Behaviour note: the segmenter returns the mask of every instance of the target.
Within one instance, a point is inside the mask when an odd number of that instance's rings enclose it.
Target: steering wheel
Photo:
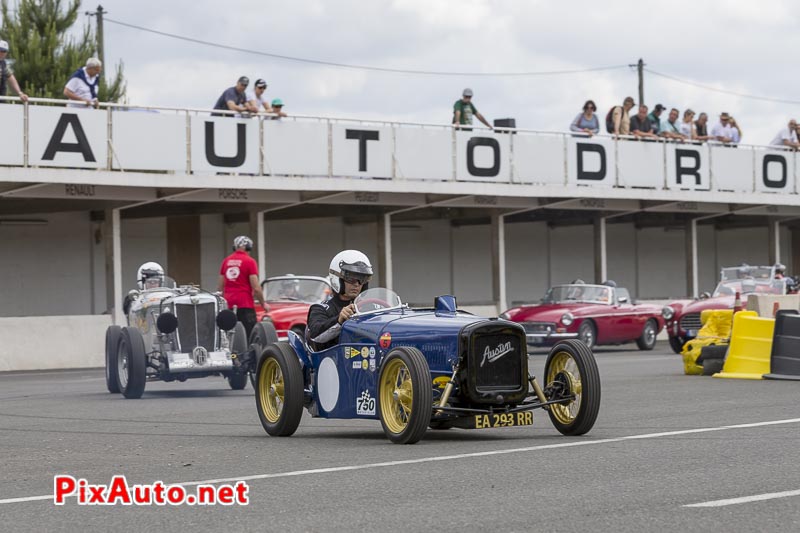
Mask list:
[[[369,298],[363,300],[358,303],[359,313],[361,312],[361,306],[365,304],[374,304],[377,308],[374,310],[392,307],[389,303],[381,299],[375,298]]]

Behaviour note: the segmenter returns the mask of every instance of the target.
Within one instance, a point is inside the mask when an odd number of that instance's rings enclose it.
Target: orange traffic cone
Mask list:
[[[735,298],[734,303],[733,312],[736,313],[743,310],[740,292],[737,291],[735,294]]]

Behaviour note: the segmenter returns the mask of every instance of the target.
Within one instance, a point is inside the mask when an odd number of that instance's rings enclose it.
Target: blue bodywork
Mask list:
[[[300,360],[305,378],[305,387],[312,404],[308,406],[312,415],[327,418],[354,418],[377,419],[377,411],[374,407],[377,402],[378,377],[383,359],[391,349],[401,346],[415,347],[423,353],[429,365],[432,380],[440,376],[450,377],[459,356],[459,334],[466,325],[489,320],[465,313],[456,311],[454,297],[439,297],[436,302],[436,309],[420,309],[398,308],[362,315],[357,315],[344,323],[337,346],[318,352],[310,351],[299,336],[290,331],[288,341]],[[330,358],[335,364],[338,377],[338,395],[334,407],[327,412],[320,401],[319,370],[324,360]],[[375,400],[371,403],[367,402],[368,409],[358,409],[359,398],[364,405],[364,398]]]

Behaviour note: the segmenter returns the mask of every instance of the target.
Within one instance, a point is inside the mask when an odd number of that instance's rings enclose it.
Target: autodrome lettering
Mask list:
[[[486,362],[492,363],[496,361],[505,355],[514,351],[514,350],[510,341],[508,342],[500,344],[492,350],[488,345],[485,349],[483,354],[483,358],[479,367],[483,367]]]

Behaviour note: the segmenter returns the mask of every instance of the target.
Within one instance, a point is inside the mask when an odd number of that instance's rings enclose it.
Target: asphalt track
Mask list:
[[[0,374],[0,531],[166,531],[178,528],[205,531],[667,531],[800,531],[800,408],[800,386],[797,382],[725,380],[683,375],[680,359],[661,341],[653,353],[632,348],[596,350],[603,388],[600,416],[594,429],[586,436],[571,439],[557,433],[544,412],[535,411],[533,428],[430,431],[422,442],[408,447],[388,443],[377,421],[326,421],[305,416],[293,438],[268,438],[258,421],[251,389],[234,393],[217,377],[183,383],[148,383],[143,399],[134,401],[106,393],[102,370]],[[52,504],[53,478],[57,473],[86,478],[91,483],[107,483],[114,474],[126,474],[129,483],[183,483],[212,480],[248,479],[249,506],[81,507],[73,497],[63,507]],[[537,351],[531,357],[531,369],[541,375],[545,352]]]

